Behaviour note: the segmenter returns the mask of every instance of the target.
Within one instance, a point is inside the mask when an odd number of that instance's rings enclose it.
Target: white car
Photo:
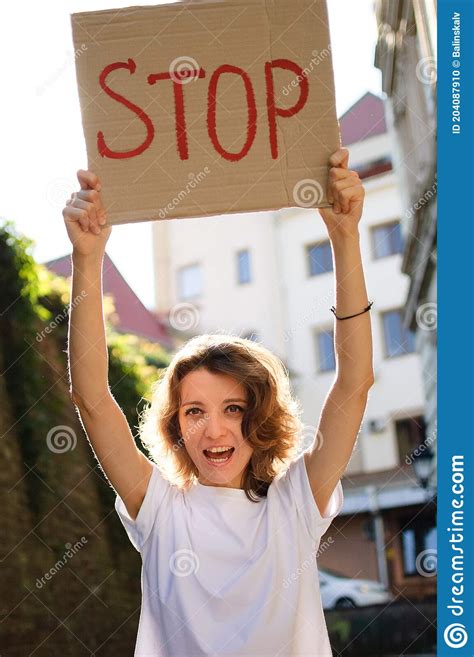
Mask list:
[[[391,592],[382,584],[374,580],[362,579],[354,579],[348,578],[334,571],[324,568],[319,568],[320,589],[323,607],[325,609],[334,609],[349,608],[387,603],[395,598]]]

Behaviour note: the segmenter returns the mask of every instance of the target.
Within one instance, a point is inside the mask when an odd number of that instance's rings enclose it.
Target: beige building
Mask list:
[[[437,188],[436,169],[436,109],[437,7],[436,0],[376,0],[375,6],[379,37],[376,49],[375,64],[382,72],[383,89],[387,96],[385,103],[388,128],[393,140],[394,165],[399,179],[402,207],[401,214],[405,245],[401,270],[409,276],[410,282],[404,305],[404,321],[416,334],[415,346],[421,358],[426,404],[427,435],[433,439],[432,449],[436,443],[436,403],[437,353],[436,234],[437,218],[436,195]],[[436,480],[436,468],[433,466],[432,485]]]
[[[412,517],[427,498],[406,459],[425,438],[425,408],[420,357],[415,352],[415,334],[403,326],[404,309],[411,279],[401,272],[404,244],[401,222],[403,205],[392,163],[392,142],[387,130],[382,99],[368,92],[339,119],[344,145],[350,150],[349,166],[357,170],[364,181],[366,199],[360,227],[362,252],[370,300],[374,300],[372,315],[375,379],[361,431],[344,480],[345,506],[329,531],[337,538],[334,546],[320,557],[322,562],[352,576],[367,576],[400,585],[404,576],[393,565],[393,560],[404,554],[403,572],[411,577],[421,538],[407,534],[405,539],[396,530],[399,516]],[[183,338],[197,333],[221,331],[253,337],[275,352],[289,369],[295,393],[303,403],[306,444],[313,442],[321,408],[335,374],[333,331],[334,276],[331,251],[324,223],[316,209],[293,208],[272,212],[158,222],[153,223],[157,310],[170,315],[170,323]],[[371,545],[354,558],[354,541]],[[392,533],[395,550],[387,549],[387,532]],[[427,533],[435,520],[429,518]]]

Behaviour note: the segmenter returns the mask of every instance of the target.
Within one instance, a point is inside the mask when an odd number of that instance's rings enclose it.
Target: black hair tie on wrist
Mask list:
[[[353,315],[348,316],[344,317],[338,317],[336,314],[336,309],[333,305],[330,309],[338,320],[343,320],[352,318],[362,314],[370,310],[372,305],[373,305],[373,301],[371,301],[367,307],[362,311]]]

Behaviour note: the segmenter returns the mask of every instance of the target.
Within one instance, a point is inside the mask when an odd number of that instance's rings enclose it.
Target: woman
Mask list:
[[[348,150],[341,148],[329,159],[328,197],[333,207],[319,209],[332,245],[336,280],[335,337],[337,368],[335,379],[324,404],[312,447],[297,457],[301,425],[298,405],[291,395],[287,374],[280,360],[261,345],[236,337],[210,334],[193,338],[178,351],[153,393],[152,402],[141,425],[141,439],[152,459],[138,451],[126,420],[108,387],[108,368],[102,304],[101,271],[105,246],[110,233],[100,196],[100,180],[90,171],[77,171],[81,188],[67,203],[62,213],[73,248],[73,297],[82,292],[83,300],[71,308],[69,342],[71,392],[93,449],[117,495],[115,507],[131,541],[142,557],[142,605],[135,656],[193,657],[199,655],[326,657],[332,655],[322,609],[315,555],[322,536],[342,507],[343,494],[340,480],[350,458],[373,382],[370,314],[361,260],[358,225],[362,214],[364,190],[356,172],[348,169]]]

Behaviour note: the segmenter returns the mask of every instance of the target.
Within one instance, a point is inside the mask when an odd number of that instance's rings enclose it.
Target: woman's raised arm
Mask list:
[[[348,169],[348,149],[341,148],[330,157],[328,196],[334,207],[318,209],[328,230],[334,262],[336,297],[335,306],[336,317],[335,324],[336,377],[323,406],[312,451],[306,458],[307,471],[313,493],[320,512],[324,513],[334,488],[344,472],[350,459],[365,410],[369,391],[374,382],[371,322],[370,311],[366,310],[369,305],[361,257],[359,229],[358,225],[362,214],[365,192],[357,173]]]
[[[79,170],[77,174],[81,190],[73,194],[63,210],[65,225],[72,244],[72,285],[69,324],[68,356],[71,385],[71,394],[94,452],[109,481],[123,500],[131,517],[136,517],[144,497],[152,470],[152,465],[136,446],[126,418],[113,397],[108,384],[108,357],[103,312],[102,269],[106,244],[111,232],[111,226],[106,225],[106,217],[100,195],[100,181],[91,171]]]

